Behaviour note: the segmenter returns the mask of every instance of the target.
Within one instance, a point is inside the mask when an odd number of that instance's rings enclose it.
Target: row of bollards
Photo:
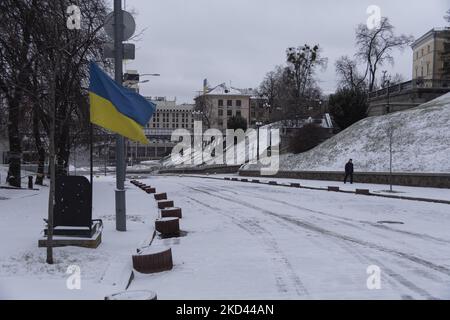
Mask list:
[[[180,237],[180,225],[179,221],[182,217],[182,209],[174,206],[174,201],[168,200],[167,193],[157,193],[155,188],[147,185],[136,180],[130,182],[149,194],[153,194],[155,200],[161,216],[155,220],[155,231],[163,238]],[[138,250],[137,254],[132,256],[133,262],[133,268],[137,271],[141,273],[147,274],[171,270],[173,268],[172,251],[170,247],[162,246],[150,246],[141,250]]]
[[[280,186],[298,188],[302,188],[318,190],[325,190],[333,192],[338,192],[353,193],[359,195],[373,195],[370,191],[369,189],[357,189],[353,192],[354,191],[348,191],[342,190],[337,186],[329,186],[325,189],[321,187],[309,187],[303,186],[299,183],[290,183],[289,185],[285,184],[281,184],[276,181],[270,181],[266,183],[259,181],[261,180],[254,179],[250,180],[246,178],[239,179],[234,177],[233,178],[227,177],[222,178],[226,181],[236,181],[249,183],[268,184],[266,185]]]

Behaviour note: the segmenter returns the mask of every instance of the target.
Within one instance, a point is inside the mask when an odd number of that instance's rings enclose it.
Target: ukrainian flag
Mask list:
[[[148,123],[156,109],[156,105],[150,102],[140,95],[119,85],[114,81],[94,63],[90,62],[90,84],[89,88],[90,104],[90,118],[91,122],[102,127],[117,133],[130,139],[145,144],[149,143],[144,133],[143,127]]]

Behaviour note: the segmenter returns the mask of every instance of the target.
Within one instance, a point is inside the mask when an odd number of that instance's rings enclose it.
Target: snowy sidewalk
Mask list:
[[[72,247],[54,248],[55,264],[49,265],[45,264],[46,248],[37,248],[37,242],[44,227],[43,218],[47,217],[48,197],[48,187],[42,187],[40,191],[0,189],[0,299],[102,299],[107,295],[124,290],[132,270],[131,256],[139,246],[153,234],[154,222],[157,212],[152,197],[135,188],[129,188],[127,192],[127,232],[119,232],[115,230],[115,209],[114,194],[115,184],[113,176],[95,178],[94,186],[93,219],[103,219],[104,225],[101,245],[96,249]],[[81,290],[67,290],[66,281],[70,274],[65,274],[69,265],[78,265],[81,269]]]

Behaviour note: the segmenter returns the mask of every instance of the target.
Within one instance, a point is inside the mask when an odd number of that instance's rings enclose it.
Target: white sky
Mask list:
[[[449,0],[397,0],[393,1],[383,0],[318,0],[314,1],[292,0],[146,0],[125,0],[127,11],[136,11],[137,30],[147,29],[136,44],[136,60],[127,64],[126,69],[136,69],[141,73],[161,73],[161,78],[151,77],[149,82],[141,85],[141,95],[176,97],[178,102],[191,102],[197,91],[201,90],[204,77],[212,86],[226,81],[236,87],[249,88],[258,86],[266,73],[271,70],[278,64],[284,64],[286,47],[319,43],[323,50],[323,56],[329,59],[328,68],[318,74],[321,86],[325,93],[334,92],[336,85],[334,61],[342,55],[353,55],[355,51],[354,42],[354,30],[359,23],[365,23],[368,17],[366,10],[369,5],[379,5],[383,16],[388,16],[398,32],[409,34],[417,38],[434,27],[441,27],[445,25],[444,14],[450,7]],[[409,48],[402,53],[395,54],[396,59],[394,68],[387,66],[383,68],[393,73],[401,73],[408,81],[411,77],[412,50]]]

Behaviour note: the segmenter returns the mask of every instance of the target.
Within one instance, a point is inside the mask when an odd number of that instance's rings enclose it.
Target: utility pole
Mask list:
[[[116,135],[116,187],[115,194],[116,216],[116,231],[126,231],[126,215],[125,192],[124,184],[125,180],[124,142],[124,138],[120,135]],[[122,85],[123,75],[122,65],[123,55],[123,32],[124,28],[123,21],[123,13],[121,4],[121,0],[114,0],[114,45],[115,67],[115,81],[120,85]]]

